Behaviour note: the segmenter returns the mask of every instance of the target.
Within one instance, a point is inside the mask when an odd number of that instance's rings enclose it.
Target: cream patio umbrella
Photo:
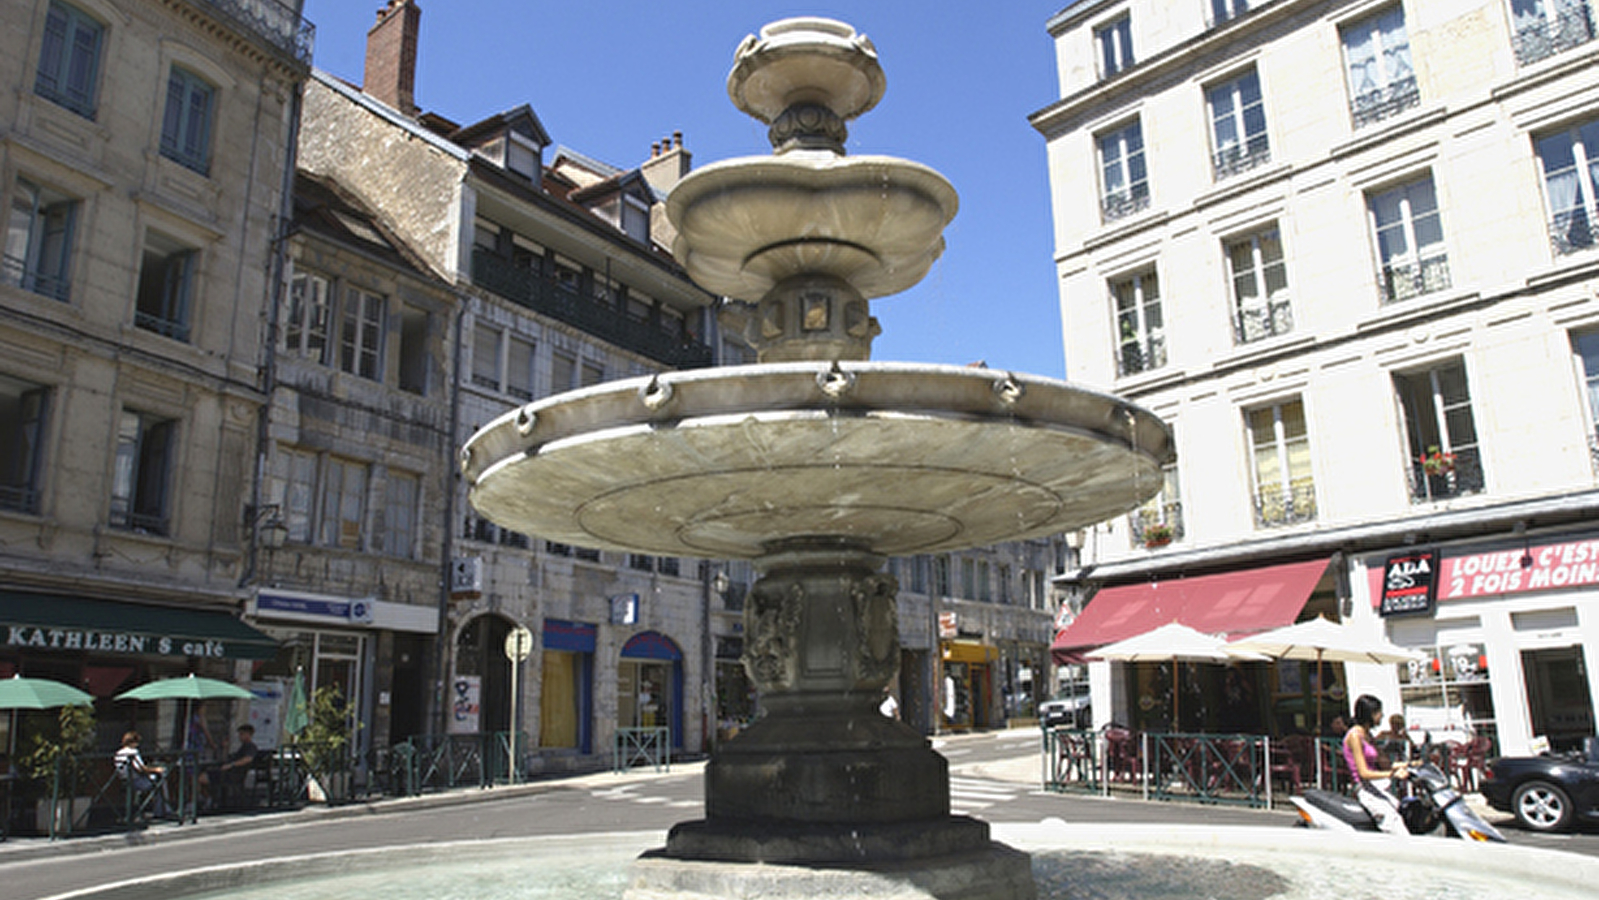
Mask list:
[[[1202,662],[1263,661],[1268,657],[1230,644],[1221,637],[1200,632],[1193,628],[1174,621],[1139,635],[1101,647],[1086,654],[1086,658],[1125,662],[1172,662],[1172,728],[1177,729],[1180,719],[1177,662]]]
[[[1323,617],[1313,619],[1258,634],[1232,642],[1229,646],[1236,650],[1256,653],[1274,659],[1314,661],[1317,667],[1316,714],[1315,725],[1319,732],[1322,712],[1321,668],[1323,662],[1394,664],[1422,658],[1422,654],[1395,645],[1380,637],[1371,637],[1344,623],[1337,623]]]

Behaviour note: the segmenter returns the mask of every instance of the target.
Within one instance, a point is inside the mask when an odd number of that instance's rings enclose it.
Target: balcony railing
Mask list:
[[[169,527],[168,517],[160,514],[145,514],[129,512],[113,508],[109,518],[109,523],[112,527],[141,534],[167,536]]]
[[[66,301],[69,295],[68,282],[64,279],[29,269],[23,259],[7,255],[0,259],[0,283],[4,283],[57,300]]]
[[[308,67],[312,61],[316,26],[302,18],[297,8],[275,0],[189,0],[198,6],[211,9],[240,28],[249,32]]]
[[[1285,335],[1293,330],[1293,318],[1291,306],[1286,297],[1279,297],[1267,303],[1238,308],[1234,322],[1235,340],[1236,344],[1245,344],[1272,337]]]
[[[1238,18],[1250,11],[1250,0],[1210,0],[1206,9],[1206,28],[1214,28]]]
[[[1250,138],[1244,144],[1234,144],[1220,149],[1213,154],[1213,168],[1215,180],[1221,180],[1270,163],[1271,157],[1268,136],[1263,133]]]
[[[1379,273],[1379,284],[1384,304],[1400,302],[1450,287],[1451,279],[1446,255],[1439,254],[1419,261],[1386,265]]]
[[[1528,65],[1589,42],[1595,38],[1594,15],[1589,3],[1578,0],[1554,0],[1557,8],[1552,17],[1532,16],[1518,17],[1512,41],[1517,64]]]
[[[1549,228],[1552,248],[1555,256],[1564,256],[1593,248],[1595,244],[1595,231],[1586,210],[1581,208],[1558,213],[1552,218]]]
[[[1159,510],[1146,508],[1137,510],[1129,515],[1132,539],[1134,546],[1142,546],[1152,543],[1151,536],[1147,533],[1151,526],[1164,525],[1170,530],[1170,535],[1164,542],[1174,541],[1183,538],[1185,534],[1182,505],[1180,499],[1162,503]]]
[[[0,485],[0,509],[18,512],[34,513],[38,511],[39,494],[36,488],[30,485]]]
[[[1142,341],[1129,341],[1121,344],[1118,356],[1118,371],[1122,377],[1156,369],[1166,365],[1167,357],[1163,335],[1155,332]]]
[[[685,369],[709,366],[712,362],[711,348],[690,339],[678,338],[647,322],[628,317],[613,304],[584,294],[558,282],[516,265],[482,248],[473,253],[473,281],[510,301],[578,328],[596,337],[674,368]]]
[[[1351,104],[1351,111],[1354,127],[1360,128],[1393,116],[1420,104],[1419,84],[1413,76],[1383,88],[1353,97]]]
[[[1452,464],[1429,472],[1419,459],[1412,459],[1407,468],[1407,479],[1412,503],[1419,504],[1483,492],[1485,488],[1485,480],[1478,448],[1472,447],[1454,450]]]
[[[1263,527],[1285,526],[1315,520],[1317,512],[1314,484],[1308,477],[1296,481],[1287,486],[1273,485],[1258,489],[1254,498],[1256,524]]]
[[[137,327],[154,332],[181,342],[187,342],[189,338],[189,327],[187,323],[166,317],[135,311],[135,323]]]
[[[1105,222],[1115,221],[1148,209],[1151,204],[1147,184],[1140,183],[1134,185],[1130,191],[1120,192],[1107,195],[1102,199],[1102,215]]]

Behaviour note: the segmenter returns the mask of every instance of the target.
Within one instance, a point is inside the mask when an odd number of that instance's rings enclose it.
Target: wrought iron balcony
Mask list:
[[[166,317],[158,316],[140,311],[135,311],[135,325],[141,329],[154,332],[181,342],[189,342],[189,327],[187,323]]]
[[[1532,16],[1517,17],[1512,42],[1516,59],[1519,65],[1529,65],[1561,52],[1574,48],[1595,39],[1594,14],[1589,3],[1578,0],[1557,0],[1557,9],[1552,17]]]
[[[704,367],[712,364],[712,349],[691,339],[672,336],[653,324],[630,317],[616,307],[614,302],[585,294],[555,280],[518,266],[480,247],[474,251],[472,275],[474,283],[526,308],[561,321],[627,350],[639,353],[665,365],[681,369]]]
[[[1287,297],[1283,296],[1262,304],[1239,308],[1234,319],[1234,330],[1235,342],[1240,345],[1287,334],[1293,330],[1293,318],[1291,306]]]
[[[1182,539],[1185,533],[1182,504],[1180,500],[1162,502],[1160,509],[1142,508],[1129,514],[1131,537],[1134,546],[1143,546],[1163,542],[1153,540],[1149,532],[1152,526],[1163,525],[1171,531],[1167,542]]]
[[[1440,254],[1416,262],[1391,264],[1383,267],[1379,274],[1379,284],[1384,304],[1400,302],[1451,287],[1451,278],[1446,255]]]
[[[37,489],[31,485],[22,484],[20,485],[0,485],[0,509],[26,513],[34,513],[38,512],[39,495]]]
[[[1351,98],[1351,112],[1354,125],[1357,129],[1393,116],[1420,104],[1419,84],[1413,76],[1388,86]]]
[[[1268,136],[1260,133],[1242,144],[1234,144],[1220,149],[1213,154],[1213,166],[1214,176],[1217,181],[1269,164],[1271,157]]]
[[[1210,0],[1206,9],[1206,28],[1214,28],[1238,18],[1250,11],[1250,0]]]
[[[311,66],[315,37],[315,26],[301,17],[299,8],[276,0],[188,0],[195,6],[209,11],[293,58],[302,65]]]
[[[67,280],[29,269],[23,259],[8,255],[0,259],[0,283],[11,285],[56,300],[67,301],[69,293]]]
[[[1419,504],[1470,494],[1481,493],[1485,488],[1485,480],[1478,448],[1471,447],[1453,451],[1450,465],[1429,468],[1422,463],[1419,458],[1411,459],[1407,468],[1407,480],[1412,503]]]
[[[1293,482],[1289,486],[1271,485],[1258,489],[1254,495],[1255,518],[1257,525],[1263,527],[1277,527],[1312,521],[1317,518],[1317,507],[1313,481],[1307,477]]]
[[[1118,371],[1120,376],[1127,376],[1163,367],[1168,362],[1163,335],[1157,333],[1151,335],[1144,341],[1125,342],[1119,347],[1118,362]]]
[[[1593,248],[1595,244],[1595,231],[1586,210],[1580,208],[1556,214],[1552,219],[1549,228],[1552,248],[1555,256],[1564,256]]]
[[[167,536],[169,527],[168,517],[160,514],[141,514],[118,508],[114,503],[109,519],[109,524],[114,528],[134,532],[139,534]]]
[[[1147,183],[1141,182],[1134,185],[1130,190],[1106,195],[1102,200],[1102,215],[1105,222],[1115,221],[1148,209],[1151,204]]]

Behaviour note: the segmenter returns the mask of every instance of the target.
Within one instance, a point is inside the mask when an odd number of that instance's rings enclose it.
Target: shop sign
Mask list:
[[[225,642],[217,639],[188,639],[134,632],[19,625],[7,625],[5,642],[7,646],[44,650],[79,651],[107,653],[171,655],[189,657],[224,658],[228,656]]]
[[[1453,556],[1443,560],[1439,580],[1442,599],[1459,599],[1599,584],[1599,540],[1591,539]]]
[[[1388,557],[1384,565],[1379,614],[1385,617],[1430,614],[1435,606],[1438,565],[1437,549],[1427,549]]]
[[[306,597],[261,593],[257,599],[257,613],[289,613],[305,616],[331,619],[362,624],[371,624],[373,613],[371,601],[363,599],[348,600]]]
[[[938,616],[939,630],[939,638],[944,640],[953,639],[958,636],[958,614],[954,612],[940,612]]]

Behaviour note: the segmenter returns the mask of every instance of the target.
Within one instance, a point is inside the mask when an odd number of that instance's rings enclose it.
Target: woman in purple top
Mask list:
[[[1380,700],[1370,695],[1362,695],[1355,701],[1352,718],[1353,723],[1343,737],[1343,755],[1355,785],[1356,800],[1376,819],[1379,829],[1390,834],[1408,834],[1399,810],[1399,802],[1392,792],[1389,781],[1394,778],[1403,779],[1407,773],[1406,765],[1399,763],[1388,769],[1376,769],[1379,753],[1371,731],[1382,724],[1382,706]]]

